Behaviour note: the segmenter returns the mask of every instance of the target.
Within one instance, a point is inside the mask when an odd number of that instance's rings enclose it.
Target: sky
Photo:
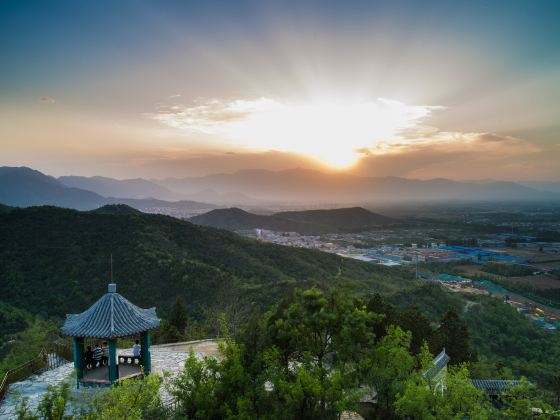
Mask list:
[[[243,169],[281,170],[299,167],[369,176],[395,176],[424,179],[445,178],[464,180],[560,181],[560,2],[553,0],[527,1],[287,1],[145,1],[141,0],[89,1],[0,0],[0,165],[32,167],[53,175],[71,175],[160,178],[234,172]]]

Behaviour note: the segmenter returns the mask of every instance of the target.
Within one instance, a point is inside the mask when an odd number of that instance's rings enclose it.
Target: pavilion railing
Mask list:
[[[64,343],[56,343],[49,345],[46,351],[48,365],[48,369],[54,369],[59,367],[73,360],[73,353],[72,348],[68,345]]]
[[[56,343],[51,345],[47,348],[43,348],[37,356],[26,362],[6,372],[0,384],[0,403],[6,394],[10,385],[28,378],[32,375],[43,371],[57,368],[64,364],[68,363],[72,358],[72,350],[68,345]]]
[[[44,349],[36,357],[14,368],[7,371],[0,385],[0,401],[2,401],[8,389],[9,385],[27,378],[33,374],[46,369],[48,366],[47,354]]]

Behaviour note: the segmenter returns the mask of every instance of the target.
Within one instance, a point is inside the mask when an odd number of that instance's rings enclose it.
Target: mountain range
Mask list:
[[[217,209],[204,214],[198,215],[188,219],[193,223],[236,231],[240,230],[260,228],[274,231],[295,232],[302,234],[314,234],[364,231],[376,227],[398,224],[398,220],[377,214],[360,207],[348,208],[281,212],[270,215],[261,215],[250,213],[239,208]]]
[[[201,211],[226,206],[270,206],[327,206],[379,204],[385,202],[472,201],[513,201],[532,200],[553,201],[560,200],[560,192],[540,189],[511,182],[486,181],[482,182],[462,182],[445,179],[419,180],[391,177],[373,178],[337,173],[325,173],[313,170],[299,169],[280,171],[258,170],[245,170],[230,174],[218,174],[192,178],[171,178],[160,180],[131,179],[121,180],[104,177],[65,176],[58,179],[26,167],[0,167],[0,203],[22,207],[48,204],[85,210],[93,209],[106,204],[123,203],[141,210],[159,208]]]
[[[86,177],[82,176],[63,176],[58,178],[59,182],[66,186],[91,191],[105,197],[114,197],[134,199],[141,199],[152,198],[160,200],[169,201],[186,200],[199,202],[214,203],[220,205],[251,204],[256,204],[260,201],[238,192],[231,192],[221,193],[213,189],[202,189],[189,193],[184,193],[173,191],[173,187],[169,188],[158,181],[147,180],[141,178],[120,180],[101,176]]]
[[[142,178],[119,180],[111,178],[99,176],[90,177],[76,176],[63,176],[58,178],[59,182],[68,187],[78,188],[91,191],[106,197],[116,197],[137,199],[152,198],[156,198],[162,200],[179,200],[184,198],[163,186]]]
[[[224,193],[240,193],[266,201],[309,203],[313,202],[338,203],[367,203],[417,201],[493,201],[524,200],[560,200],[560,194],[539,190],[512,182],[492,181],[482,183],[476,182],[463,182],[446,179],[417,180],[394,177],[363,177],[341,173],[325,173],[313,170],[299,169],[281,171],[257,170],[245,170],[230,174],[219,174],[193,178],[172,178],[154,181],[172,190],[185,194],[191,194],[197,191],[209,189]]]
[[[155,188],[164,191],[163,187],[141,180],[134,180],[131,194],[125,191],[123,185],[131,185],[125,181],[102,179],[101,183],[108,185],[113,191],[118,190],[126,196],[124,197],[103,196],[96,192],[73,186],[81,183],[71,182],[67,185],[53,177],[48,176],[38,171],[24,167],[0,167],[0,203],[7,205],[22,207],[45,205],[51,205],[82,210],[94,209],[107,204],[125,204],[140,210],[160,209],[165,208],[197,211],[214,209],[216,205],[186,200],[182,200],[170,202],[151,198],[129,198],[130,195],[142,196],[140,189],[147,186],[146,194]],[[68,181],[68,177],[65,177],[64,181]],[[94,184],[100,180],[95,180]]]

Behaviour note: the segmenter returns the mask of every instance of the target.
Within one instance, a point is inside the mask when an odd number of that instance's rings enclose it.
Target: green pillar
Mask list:
[[[84,337],[73,337],[73,348],[74,366],[76,370],[78,383],[79,388],[79,380],[83,378],[84,362]]]
[[[108,362],[109,370],[109,379],[112,385],[118,378],[117,362],[116,351],[116,339],[109,339],[109,358]]]
[[[144,373],[147,375],[151,373],[151,362],[150,345],[151,340],[149,330],[141,334],[141,348],[142,364],[144,368]]]

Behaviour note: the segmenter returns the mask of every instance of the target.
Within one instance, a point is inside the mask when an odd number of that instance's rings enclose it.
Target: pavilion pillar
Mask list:
[[[74,367],[77,374],[78,386],[79,388],[79,380],[83,379],[84,361],[84,337],[73,337],[73,347]]]
[[[113,384],[118,378],[117,358],[116,353],[116,339],[109,339],[109,358],[108,362],[109,372],[109,381]]]
[[[142,364],[144,369],[144,373],[147,375],[151,373],[151,356],[150,349],[151,339],[149,331],[146,331],[141,334],[141,354]]]

